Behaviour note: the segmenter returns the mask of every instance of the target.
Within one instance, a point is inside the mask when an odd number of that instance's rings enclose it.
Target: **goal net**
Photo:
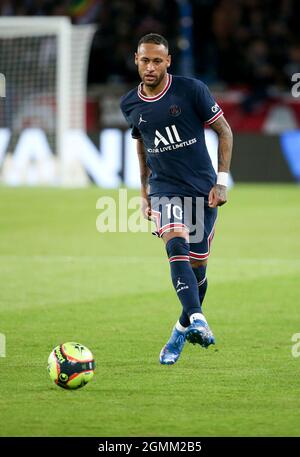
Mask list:
[[[9,152],[14,151],[21,134],[25,129],[40,129],[45,135],[51,151],[58,157],[63,153],[64,134],[70,129],[85,129],[86,79],[90,46],[94,31],[94,25],[80,25],[72,26],[69,17],[21,17],[11,18],[0,18],[0,72],[5,78],[5,99],[0,100],[0,128],[9,130]]]

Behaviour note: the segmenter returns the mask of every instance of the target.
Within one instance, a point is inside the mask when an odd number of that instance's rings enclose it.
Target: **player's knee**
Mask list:
[[[188,232],[185,230],[180,230],[182,231],[176,230],[172,230],[165,232],[162,236],[162,238],[166,245],[172,238],[176,238],[179,237],[184,238],[188,243],[189,237]]]
[[[207,264],[208,260],[206,259],[202,260],[190,259],[190,261],[192,268],[198,268],[203,266],[207,266]]]
[[[169,259],[173,257],[180,256],[184,256],[188,258],[181,260],[189,260],[189,244],[184,237],[178,237],[178,236],[170,239],[166,244],[166,249]]]

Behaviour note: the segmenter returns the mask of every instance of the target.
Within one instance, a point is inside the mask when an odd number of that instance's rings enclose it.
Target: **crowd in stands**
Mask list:
[[[265,97],[268,90],[283,91],[290,87],[292,74],[300,72],[300,36],[296,0],[190,0],[193,19],[193,43],[194,76],[199,77],[209,84],[226,88],[248,87],[252,90],[255,97]],[[181,54],[180,43],[180,13],[179,2],[183,0],[22,0],[1,0],[0,5],[0,16],[25,15],[70,15],[74,24],[94,23],[98,25],[92,46],[89,70],[89,83],[121,82],[130,83],[136,82],[137,75],[133,60],[133,55],[139,38],[150,31],[165,35],[169,42],[174,61],[172,71],[176,73]]]
[[[194,2],[196,6],[194,13],[194,23],[195,29],[194,40],[195,52],[200,58],[196,59],[197,67],[197,73],[204,75],[209,82],[222,81],[229,85],[248,85],[263,91],[268,86],[274,86],[278,88],[284,88],[289,87],[292,73],[300,72],[300,36],[296,1],[290,0],[223,0],[216,2],[199,0]]]

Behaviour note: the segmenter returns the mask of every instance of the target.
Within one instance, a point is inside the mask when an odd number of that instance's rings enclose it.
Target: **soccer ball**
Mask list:
[[[75,342],[68,342],[63,344],[56,346],[50,354],[48,360],[48,372],[52,381],[53,381],[59,386],[66,389],[77,389],[82,387],[88,383],[94,376],[95,362],[91,351],[83,345]]]

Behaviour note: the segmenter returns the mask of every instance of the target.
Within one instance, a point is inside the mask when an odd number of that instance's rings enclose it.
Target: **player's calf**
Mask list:
[[[192,268],[196,278],[197,279],[199,296],[201,307],[203,306],[203,302],[205,297],[208,285],[208,283],[206,273],[207,265],[207,261],[200,262],[196,261],[196,262],[191,261]]]
[[[190,263],[189,254],[189,244],[183,237],[177,236],[177,237],[170,238],[166,244],[166,248],[169,259],[172,281],[178,297],[186,314],[190,316],[195,313],[201,313],[201,307],[199,298],[197,281]]]

